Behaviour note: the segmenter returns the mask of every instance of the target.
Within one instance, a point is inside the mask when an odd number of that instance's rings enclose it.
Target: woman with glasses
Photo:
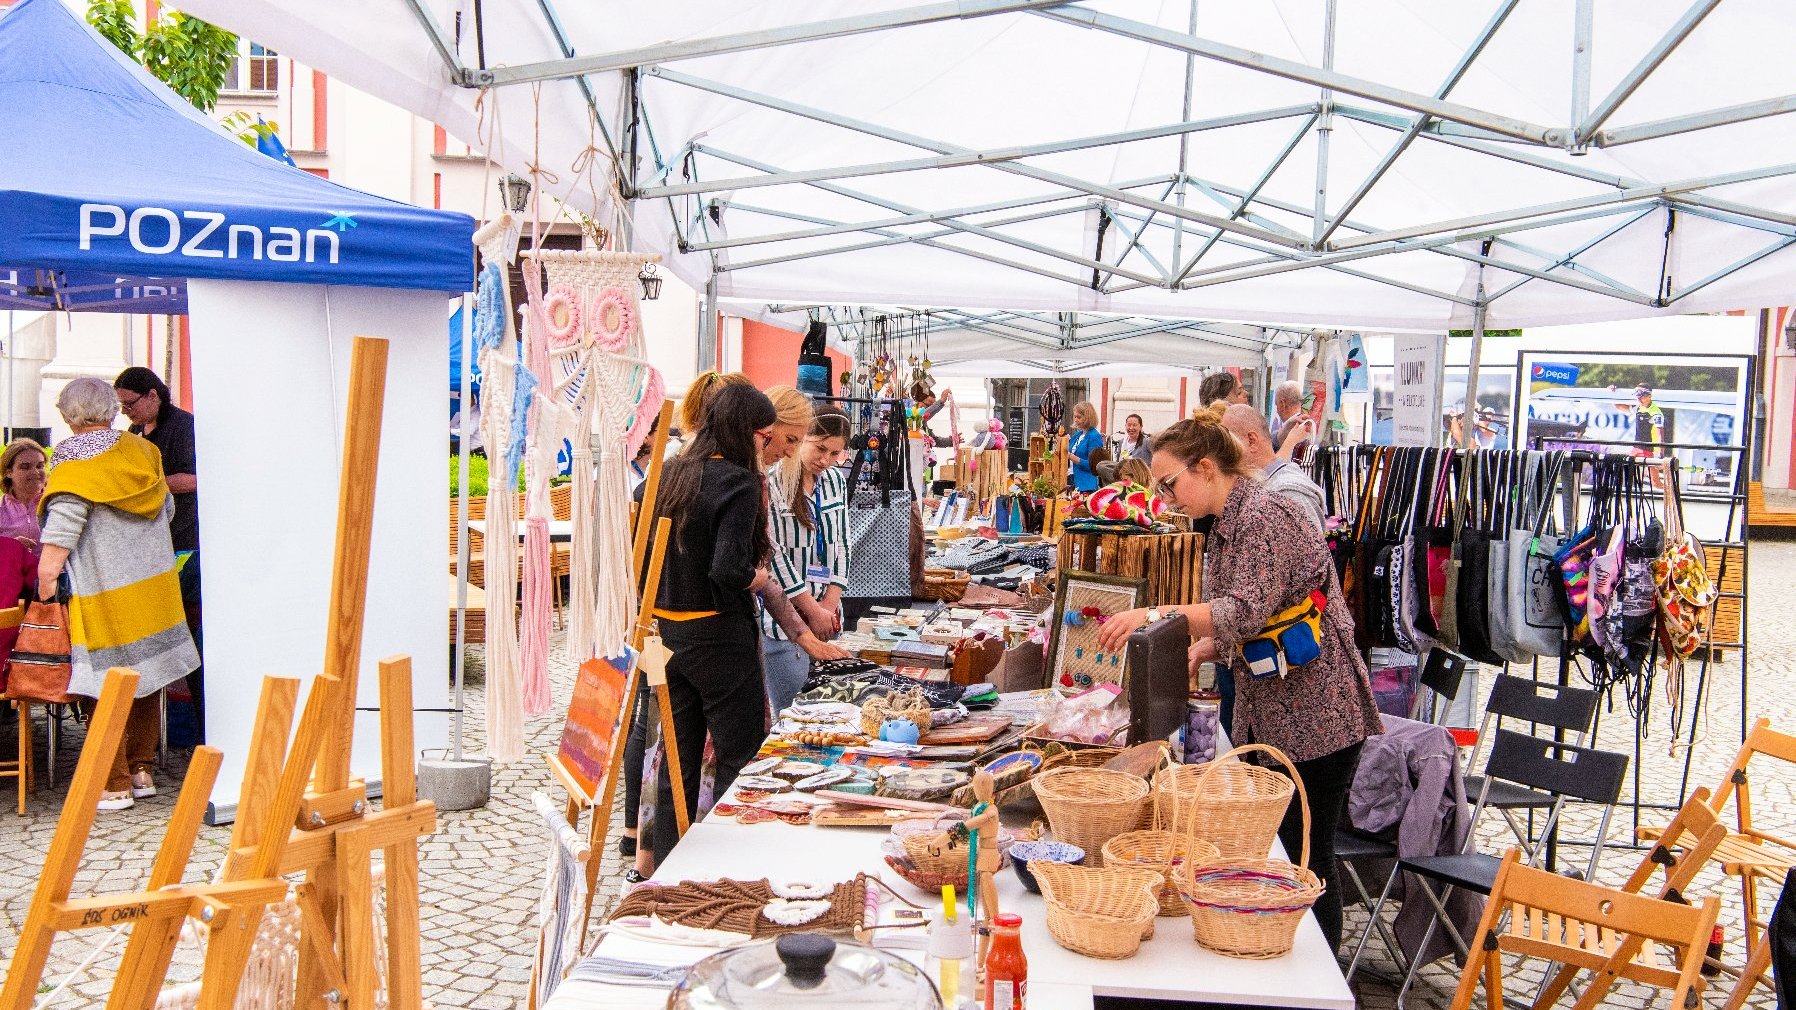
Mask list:
[[[1235,676],[1237,697],[1230,734],[1234,744],[1266,743],[1285,752],[1295,765],[1311,805],[1310,865],[1328,888],[1313,909],[1331,948],[1339,946],[1343,912],[1333,844],[1364,738],[1383,732],[1362,659],[1353,644],[1354,627],[1322,534],[1291,499],[1265,490],[1245,462],[1240,444],[1222,422],[1224,404],[1201,410],[1156,436],[1151,471],[1156,489],[1189,515],[1217,517],[1206,548],[1202,603],[1124,611],[1107,620],[1098,634],[1104,650],[1120,650],[1135,629],[1175,613],[1185,615],[1194,636],[1190,663],[1226,662]],[[1241,647],[1262,634],[1274,617],[1306,601],[1321,601],[1316,656],[1299,665],[1257,663],[1251,670]],[[1279,831],[1287,852],[1298,853],[1303,842],[1300,809],[1293,803]]]
[[[687,449],[663,468],[655,514],[672,518],[672,529],[654,609],[662,641],[673,652],[665,673],[689,817],[696,817],[704,741],[709,733],[716,757],[716,794],[722,795],[757,751],[765,735],[766,693],[761,672],[755,596],[773,549],[768,534],[763,456],[775,440],[776,408],[768,396],[746,385],[729,385],[711,396]],[[653,848],[658,863],[678,841],[671,779],[665,762],[658,776]]]
[[[841,627],[840,599],[847,586],[849,544],[847,522],[846,481],[837,465],[846,453],[849,425],[847,416],[832,409],[814,415],[799,449],[770,472],[770,525],[774,548],[771,570],[777,586],[794,605],[810,630],[821,640],[833,639]],[[771,614],[763,610],[760,621],[762,654],[771,709],[776,713],[791,703],[809,675],[811,657],[783,631]]]

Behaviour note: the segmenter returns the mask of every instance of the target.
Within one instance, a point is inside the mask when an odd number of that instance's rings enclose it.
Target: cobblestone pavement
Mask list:
[[[540,754],[556,746],[573,670],[558,658],[550,671],[556,706],[528,726],[530,757],[495,769],[491,803],[483,810],[440,814],[439,831],[421,844],[425,996],[437,1006],[501,1010],[525,1007],[544,842],[529,796],[533,790],[556,793]],[[1750,718],[1769,717],[1779,726],[1796,727],[1796,621],[1796,543],[1762,543],[1753,548],[1750,593],[1751,689],[1747,707]],[[147,874],[174,798],[172,788],[128,811],[98,817],[75,893],[125,890],[138,885]],[[55,794],[42,790],[33,795],[25,818],[0,809],[0,951],[10,952],[56,822]],[[1707,717],[1692,756],[1690,784],[1714,786],[1737,749],[1740,730],[1740,665],[1735,657],[1712,668]],[[1639,794],[1647,803],[1674,803],[1679,797],[1682,757],[1668,754],[1668,710],[1661,678],[1648,720],[1650,738],[1642,745]],[[1785,770],[1755,780],[1754,818],[1772,832],[1796,836],[1796,776]],[[1642,853],[1621,846],[1633,835],[1633,812],[1624,805],[1613,821],[1597,879],[1619,883]],[[1691,893],[1721,896],[1729,963],[1742,960],[1738,887],[1705,869]],[[1395,986],[1378,977],[1394,970],[1375,937],[1355,987],[1362,1006],[1382,1010],[1395,1005]],[[101,1007],[121,945],[115,943],[54,1006]],[[1445,960],[1422,971],[1406,1005],[1442,1009],[1450,1003],[1458,973]],[[219,866],[229,828],[204,828],[186,879],[204,880]],[[1619,701],[1601,716],[1599,746],[1633,753],[1633,723]],[[46,978],[57,981],[91,953],[97,933],[86,933],[57,943]],[[483,715],[480,649],[470,649],[470,750],[480,751]],[[624,866],[611,845],[603,855],[604,883],[595,903],[603,911],[616,899]],[[1572,808],[1562,837],[1588,841],[1596,830],[1595,810]],[[1607,1005],[1644,1010],[1657,994],[1625,986],[1610,997]],[[66,786],[83,733],[78,727],[66,733],[57,782]],[[177,981],[197,977],[197,951],[183,948],[169,976]],[[1486,851],[1500,851],[1510,839],[1494,817],[1479,833]],[[1539,966],[1516,965],[1510,992],[1531,992]],[[1563,863],[1582,866],[1590,849],[1568,844],[1562,850]],[[178,782],[186,756],[177,752],[158,779]],[[1347,934],[1351,943],[1365,922],[1364,913],[1350,909]],[[1706,1001],[1719,1008],[1730,983],[1724,978]],[[1639,821],[1661,824],[1670,813],[1647,808]],[[0,753],[12,753],[11,729],[0,732]],[[1766,994],[1749,1004],[1762,1010],[1775,1004]],[[1697,667],[1691,666],[1686,693],[1694,695]]]

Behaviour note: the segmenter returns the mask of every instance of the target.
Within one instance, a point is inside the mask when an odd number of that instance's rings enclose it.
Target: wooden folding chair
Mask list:
[[[1727,836],[1711,857],[1721,864],[1724,873],[1740,879],[1743,911],[1743,932],[1749,951],[1758,943],[1765,923],[1759,918],[1757,904],[1757,883],[1760,877],[1781,880],[1786,872],[1796,864],[1796,843],[1755,828],[1752,822],[1748,766],[1754,756],[1763,755],[1789,763],[1793,768],[1782,771],[1782,777],[1796,773],[1796,737],[1772,730],[1768,718],[1759,718],[1708,804],[1719,815],[1732,799],[1736,813],[1736,831]],[[1642,839],[1660,838],[1665,829],[1641,828],[1639,834]]]
[[[1659,899],[1683,903],[1685,889],[1727,834],[1726,827],[1707,803],[1709,796],[1707,789],[1698,788],[1690,796],[1665,830],[1668,836],[1685,839],[1684,846],[1654,845],[1620,889],[1623,893],[1642,894],[1657,871],[1663,870],[1663,878],[1655,894]],[[1565,964],[1545,982],[1536,1006],[1546,1007],[1556,1003],[1578,972],[1577,966]],[[1641,937],[1633,936],[1626,939],[1613,953],[1602,971],[1613,971],[1635,959],[1642,947]]]
[[[1671,990],[1673,1008],[1699,1009],[1705,981],[1701,973],[1706,945],[1719,913],[1719,900],[1709,896],[1699,907],[1606,888],[1520,864],[1518,851],[1512,849],[1504,856],[1451,1009],[1467,1010],[1482,979],[1488,1010],[1503,1008],[1503,957],[1505,953],[1539,957],[1597,973],[1572,1010],[1594,1010],[1621,979]],[[1549,1006],[1544,992],[1534,1004],[1535,1010]],[[1633,957],[1616,957],[1631,945],[1638,951]],[[1660,963],[1660,950],[1670,950],[1670,964]]]
[[[15,780],[17,796],[16,812],[20,817],[26,813],[27,795],[33,785],[34,769],[31,751],[32,745],[30,701],[7,699],[6,703],[17,712],[17,747],[15,760],[0,761],[0,779],[11,778]]]

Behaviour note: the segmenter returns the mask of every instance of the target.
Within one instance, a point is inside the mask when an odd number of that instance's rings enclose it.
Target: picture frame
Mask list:
[[[1126,647],[1115,654],[1099,652],[1097,656],[1084,655],[1089,640],[1095,640],[1098,622],[1088,619],[1083,624],[1069,626],[1064,619],[1069,606],[1076,611],[1088,606],[1097,606],[1106,616],[1142,606],[1146,583],[1144,579],[1064,570],[1059,577],[1052,614],[1045,677],[1047,687],[1081,690],[1103,683],[1112,683],[1127,689],[1128,659]]]

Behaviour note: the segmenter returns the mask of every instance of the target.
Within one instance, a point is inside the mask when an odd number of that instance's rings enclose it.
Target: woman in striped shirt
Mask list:
[[[832,639],[840,630],[839,599],[847,586],[848,550],[846,482],[837,465],[845,454],[849,430],[847,417],[829,409],[815,415],[797,452],[770,471],[769,522],[773,545],[770,573],[818,639]],[[775,713],[789,705],[808,677],[811,658],[764,609],[760,617],[762,655],[769,700]]]

